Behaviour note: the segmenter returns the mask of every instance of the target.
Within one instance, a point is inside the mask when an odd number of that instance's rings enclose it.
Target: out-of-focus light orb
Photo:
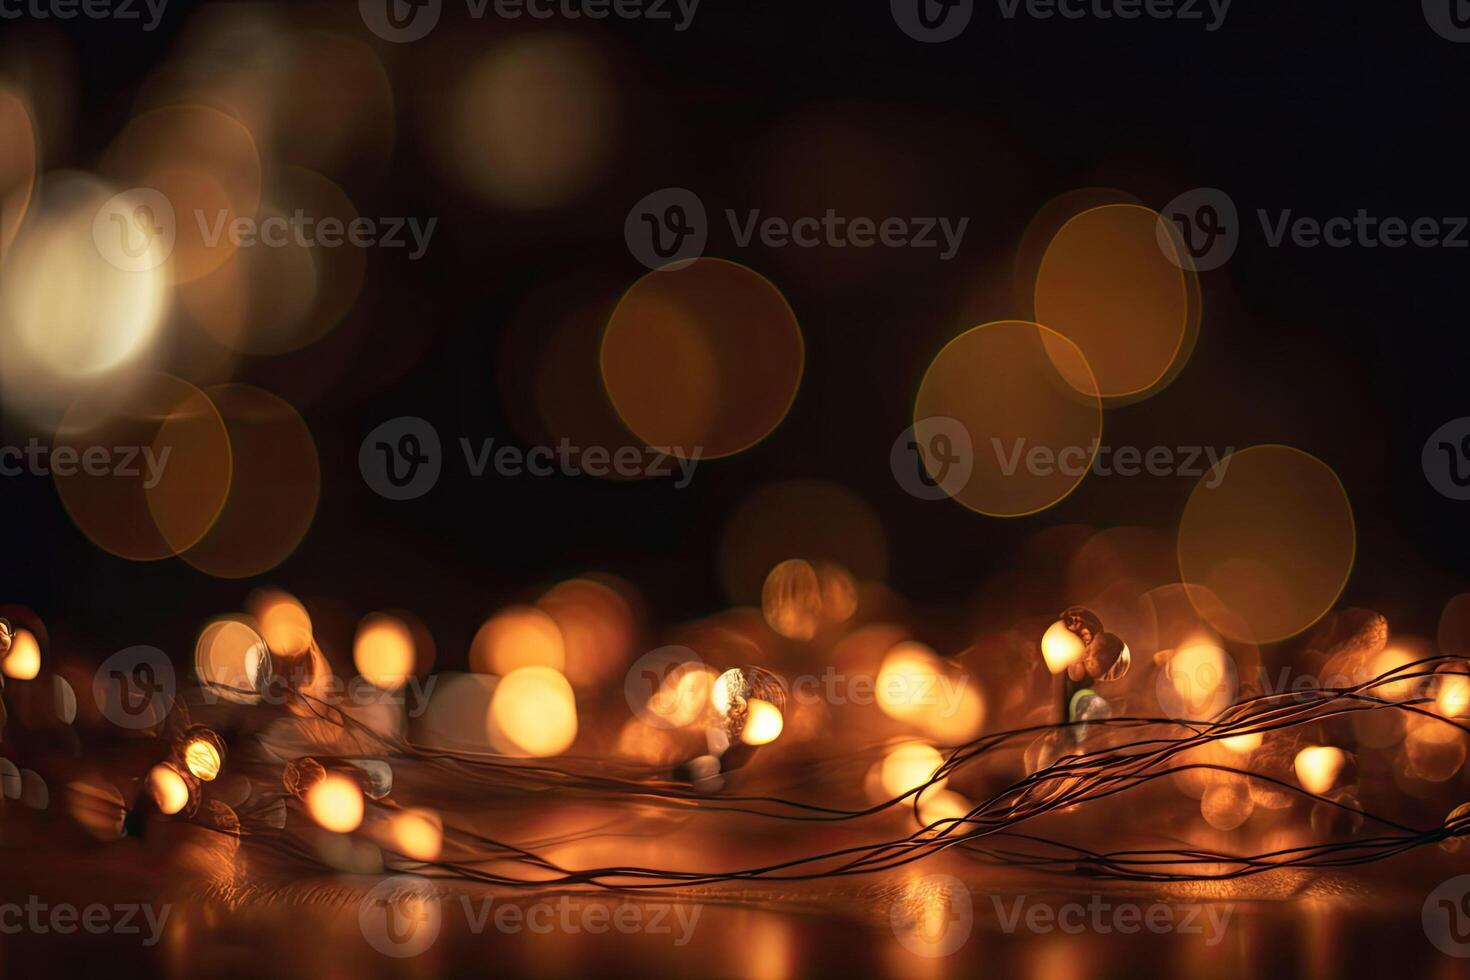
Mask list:
[[[511,753],[536,757],[556,756],[570,748],[577,736],[578,722],[574,693],[570,684],[560,672],[546,666],[530,666],[517,669],[504,676],[495,688],[490,705],[492,743],[504,745]]]
[[[95,447],[140,447],[135,465],[121,473],[111,466],[92,473],[84,466],[66,473],[53,469],[52,478],[67,513],[93,544],[113,555],[135,561],[152,561],[172,557],[196,543],[208,532],[224,506],[231,482],[232,456],[226,426],[212,402],[200,389],[178,377],[145,369],[127,374],[108,384],[90,387],[71,403],[57,427],[51,452],[71,451],[81,458]]]
[[[517,209],[538,209],[562,204],[586,188],[601,170],[615,132],[611,81],[596,46],[582,39],[565,36],[525,35],[502,44],[473,65],[451,96],[449,121],[454,167],[470,188],[499,206]]]
[[[184,777],[178,770],[167,764],[158,764],[149,771],[148,784],[150,795],[161,812],[166,815],[176,814],[185,809],[190,800],[190,788]]]
[[[948,778],[942,778],[929,785],[931,780],[944,762],[942,754],[934,747],[923,742],[905,742],[891,749],[881,763],[880,777],[882,788],[889,798],[897,798],[921,787],[929,786],[925,793],[942,790]]]
[[[1331,468],[1307,453],[1282,445],[1259,445],[1231,453],[1196,485],[1188,501],[1177,534],[1181,575],[1186,584],[1203,586],[1208,592],[1189,595],[1213,595],[1220,604],[1197,609],[1210,625],[1229,638],[1252,643],[1274,642],[1297,634],[1319,620],[1336,601],[1346,583],[1355,557],[1356,535],[1351,506],[1341,482]]]
[[[823,610],[822,584],[816,571],[810,563],[800,559],[790,559],[775,566],[767,577],[762,592],[762,612],[767,624],[780,635],[791,639],[808,640],[814,636],[821,622]]]
[[[740,735],[741,741],[749,745],[765,745],[777,739],[785,726],[781,710],[769,702],[758,698],[751,698],[747,703],[747,718]]]
[[[756,720],[757,701],[775,708],[777,717],[786,709],[788,701],[785,685],[779,676],[763,667],[745,666],[727,669],[716,678],[710,689],[710,704],[720,719],[716,728],[723,736],[722,744],[727,746],[731,740],[744,739],[746,728]],[[785,719],[778,728],[776,717],[761,709],[761,728],[751,735],[757,738],[769,735],[765,742],[779,735]]]
[[[714,683],[718,675],[714,668],[706,664],[692,661],[679,664],[669,671],[645,707],[669,727],[674,728],[695,723],[709,708]]]
[[[1334,787],[1347,766],[1347,756],[1340,748],[1324,746],[1309,746],[1300,750],[1295,758],[1294,767],[1299,783],[1309,792],[1319,795],[1324,794]]]
[[[503,675],[525,666],[544,666],[563,672],[566,668],[565,641],[556,620],[544,610],[529,606],[518,606],[505,609],[486,620],[472,640],[469,661],[471,670],[482,673]]]
[[[0,663],[0,671],[7,677],[19,680],[32,680],[39,674],[41,663],[41,653],[39,643],[33,633],[28,630],[21,628],[14,631],[9,651]]]
[[[1396,639],[1394,644],[1380,651],[1370,659],[1361,680],[1366,681],[1386,675],[1394,675],[1402,679],[1388,680],[1364,691],[1365,695],[1396,701],[1409,700],[1420,696],[1424,687],[1424,678],[1412,676],[1423,671],[1405,668],[1428,655],[1415,652],[1411,649],[1413,642]],[[1337,679],[1339,684],[1346,682],[1347,678]]]
[[[251,386],[231,383],[208,387],[205,392],[216,406],[228,432],[233,459],[232,483],[227,499],[216,521],[204,537],[181,553],[183,560],[200,571],[219,578],[245,578],[265,573],[289,557],[303,539],[316,514],[320,493],[320,466],[315,441],[307,425],[293,406],[272,393]]]
[[[1246,821],[1254,810],[1254,803],[1247,787],[1239,780],[1229,780],[1210,784],[1204,791],[1200,804],[1201,814],[1209,825],[1221,831],[1234,830]]]
[[[1157,682],[1157,692],[1161,706],[1169,717],[1195,721],[1213,719],[1233,704],[1238,691],[1239,681],[1234,661],[1224,649],[1212,642],[1197,639],[1175,651],[1167,660]]]
[[[951,832],[964,829],[947,821],[962,821],[973,807],[970,801],[960,794],[952,790],[931,788],[925,790],[919,798],[918,809],[918,818],[922,825],[929,826],[942,822],[947,822],[938,829],[942,832]]]
[[[436,812],[421,808],[409,808],[394,814],[390,819],[389,836],[393,849],[414,860],[429,862],[438,860],[442,851],[443,837],[442,820]]]
[[[1248,755],[1261,746],[1264,737],[1263,733],[1255,732],[1225,738],[1220,740],[1220,744],[1231,751],[1241,755]]]
[[[1448,669],[1442,668],[1436,672],[1436,681],[1435,701],[1438,712],[1446,718],[1464,718],[1470,715],[1470,663],[1462,662],[1452,665]]]
[[[5,353],[8,359],[7,384],[34,388],[48,384],[73,384],[98,380],[107,373],[137,360],[151,346],[170,307],[169,269],[163,263],[134,271],[113,265],[94,239],[94,222],[112,190],[92,178],[66,173],[51,176],[35,211],[17,237],[0,274],[3,297]]]
[[[1077,634],[1068,629],[1063,621],[1057,619],[1044,633],[1040,644],[1043,657],[1049,672],[1053,674],[1061,674],[1074,664],[1081,660],[1085,652],[1085,645]]]
[[[1056,368],[1084,395],[1101,394],[1104,398],[1129,397],[1156,390],[1186,346],[1190,313],[1187,263],[1173,261],[1160,247],[1158,236],[1159,215],[1147,207],[1115,203],[1087,210],[1068,221],[1054,236],[1040,264],[1035,285],[1035,320],[1056,332],[1042,337],[1048,352],[1057,352]],[[1080,350],[1091,371],[1074,378],[1070,373],[1075,361],[1069,346],[1058,341],[1063,337]]]
[[[363,820],[365,805],[361,789],[355,781],[339,773],[328,773],[306,793],[305,801],[309,814],[324,829],[337,833],[345,834],[356,830]]]
[[[846,622],[856,613],[859,603],[857,583],[851,573],[844,567],[834,562],[819,562],[814,566],[821,585],[822,613],[823,622],[830,625]]]
[[[954,671],[930,648],[921,643],[906,641],[896,645],[883,656],[876,679],[876,701],[881,711],[890,718],[912,725],[934,741],[946,744],[958,744],[978,735],[984,719],[984,703],[974,679]]]
[[[206,782],[215,780],[219,774],[223,764],[223,747],[217,735],[210,731],[203,731],[190,736],[184,746],[183,757],[186,767],[197,778]]]
[[[222,698],[238,703],[254,703],[261,699],[265,686],[272,676],[272,666],[269,651],[263,639],[248,625],[236,619],[221,619],[207,625],[196,642],[195,657],[195,671],[201,682]]]
[[[260,635],[273,653],[285,657],[296,657],[306,653],[313,641],[313,629],[310,615],[297,598],[276,588],[256,591],[247,601],[247,606],[256,618]]]
[[[621,419],[646,445],[664,448],[682,459],[714,459],[740,453],[762,440],[783,422],[793,403],[805,368],[805,342],[794,312],[776,285],[747,267],[723,259],[701,258],[675,271],[648,272],[625,293],[610,318],[602,339],[600,366],[606,390]]]
[[[415,671],[415,648],[412,634],[407,625],[397,617],[376,613],[364,618],[360,624],[354,643],[354,665],[360,675],[379,690],[391,691],[400,688]]]
[[[933,479],[965,507],[988,516],[1017,517],[1048,509],[1072,493],[1089,471],[1102,433],[1102,404],[1084,354],[1070,341],[1043,325],[1021,321],[998,321],[974,327],[949,342],[932,360],[919,387],[913,419],[923,465]],[[940,444],[938,422],[960,425],[969,435],[972,447],[967,459],[958,458],[951,438]],[[969,478],[953,488],[948,476],[953,466],[970,463]]]
[[[0,756],[0,795],[5,799],[18,799],[22,790],[20,770],[13,762]]]
[[[559,583],[537,600],[536,606],[550,615],[561,633],[565,650],[567,679],[578,689],[601,689],[625,671],[635,635],[636,617],[626,583],[610,579],[583,577]]]

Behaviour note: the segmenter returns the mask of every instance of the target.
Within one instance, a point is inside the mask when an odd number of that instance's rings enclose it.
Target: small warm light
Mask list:
[[[222,766],[222,759],[219,750],[209,738],[197,737],[188,742],[183,753],[185,763],[191,774],[204,781],[213,781],[218,775]]]
[[[299,656],[307,651],[313,639],[312,620],[303,605],[292,595],[276,590],[256,594],[252,603],[255,608],[260,634],[272,652],[286,657]]]
[[[1438,689],[1436,697],[1436,706],[1440,714],[1447,718],[1462,718],[1470,714],[1470,677],[1465,674],[1444,672],[1438,675]]]
[[[6,677],[21,680],[33,679],[39,674],[41,657],[39,644],[36,638],[30,631],[23,629],[16,629],[14,635],[10,650],[0,667]]]
[[[190,798],[189,787],[182,774],[170,765],[160,764],[153,767],[149,774],[148,783],[150,794],[161,812],[167,815],[176,814],[186,807]]]
[[[470,670],[502,676],[522,667],[541,666],[560,671],[566,670],[566,647],[562,631],[555,619],[545,611],[535,607],[521,606],[502,610],[483,624],[472,641],[470,653]]]
[[[762,591],[762,611],[767,624],[780,635],[791,639],[808,640],[813,638],[823,618],[823,586],[817,572],[809,562],[799,559],[789,559],[775,566],[767,576]]]
[[[1048,669],[1052,674],[1061,674],[1074,663],[1081,659],[1085,651],[1085,647],[1081,639],[1060,620],[1056,620],[1047,630],[1041,639],[1041,650]]]
[[[414,670],[415,663],[414,640],[407,625],[395,617],[379,614],[366,617],[359,628],[354,647],[354,663],[360,675],[374,686],[382,690],[395,690],[403,685]]]
[[[506,750],[537,757],[555,756],[569,749],[577,736],[578,722],[574,694],[569,683],[561,673],[549,667],[531,666],[515,670],[503,677],[495,688],[490,705],[491,739]]]
[[[1249,733],[1221,739],[1220,744],[1231,751],[1243,755],[1249,754],[1259,748],[1263,740],[1263,733]]]
[[[329,773],[307,792],[305,800],[309,813],[316,822],[326,830],[343,834],[352,832],[361,824],[364,814],[364,800],[359,786],[352,780],[338,773]]]
[[[717,675],[713,668],[701,663],[682,663],[671,670],[647,704],[647,709],[672,727],[679,727],[690,724],[697,720],[710,702],[713,686]]]
[[[392,816],[390,827],[390,834],[393,848],[405,856],[416,860],[428,862],[437,860],[441,853],[443,837],[442,822],[438,814],[426,809],[406,809]]]
[[[929,647],[913,642],[904,642],[897,645],[886,654],[881,664],[877,680],[877,701],[883,713],[897,720],[914,721],[937,707],[936,693],[939,689],[940,664],[937,656]]]
[[[891,750],[882,762],[880,777],[883,789],[891,799],[902,796],[920,787],[927,787],[926,796],[943,788],[947,779],[941,779],[929,786],[930,781],[943,762],[942,754],[934,747],[922,742],[909,742],[900,745]]]
[[[970,801],[960,794],[947,789],[927,790],[921,795],[918,806],[918,818],[924,826],[931,826],[942,821],[954,821],[964,819],[972,808]],[[950,822],[941,827],[937,829],[941,832],[953,831],[957,828]]]
[[[773,741],[782,733],[784,721],[781,711],[774,705],[762,699],[752,698],[747,701],[747,719],[741,734],[741,740],[748,745],[762,745]]]
[[[1310,746],[1298,752],[1295,761],[1295,772],[1302,787],[1312,793],[1320,795],[1325,793],[1335,785],[1346,764],[1346,755],[1339,749],[1334,747]]]

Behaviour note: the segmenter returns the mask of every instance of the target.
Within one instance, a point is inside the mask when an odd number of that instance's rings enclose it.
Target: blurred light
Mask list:
[[[918,811],[918,819],[923,826],[931,826],[942,821],[957,821],[966,818],[972,808],[971,802],[963,796],[953,790],[931,788],[926,790],[919,796]],[[959,829],[955,824],[945,823],[938,831],[947,833]]]
[[[927,787],[926,792],[936,792],[944,788],[948,778],[942,778],[929,785],[931,779],[943,764],[943,756],[935,747],[922,742],[905,742],[890,750],[883,760],[880,776],[882,788],[889,798],[899,797],[921,787]]]
[[[415,658],[413,637],[406,624],[397,618],[383,614],[372,614],[361,621],[354,643],[354,664],[359,674],[380,690],[391,691],[400,688],[415,671]]]
[[[248,625],[235,619],[221,619],[207,625],[196,642],[195,657],[195,672],[206,687],[224,699],[238,703],[253,703],[259,701],[272,672],[270,655],[264,640]]]
[[[41,662],[41,654],[39,644],[34,634],[25,629],[15,629],[10,649],[0,666],[0,670],[5,676],[20,680],[34,679],[39,673]]]
[[[765,745],[777,739],[784,728],[784,719],[779,708],[767,701],[757,698],[747,700],[747,717],[740,737],[743,742],[750,745]]]
[[[1346,765],[1346,757],[1342,750],[1334,747],[1310,746],[1299,751],[1294,764],[1297,777],[1303,788],[1314,794],[1323,795],[1336,784]]]
[[[521,667],[541,666],[563,671],[566,667],[566,649],[561,630],[552,616],[543,610],[528,606],[519,606],[503,610],[486,620],[472,640],[469,661],[471,670],[489,674],[503,675]]]
[[[1258,732],[1244,734],[1221,739],[1220,744],[1231,751],[1243,755],[1247,755],[1259,748],[1263,741],[1263,733]]]
[[[766,623],[780,635],[791,639],[808,640],[814,637],[822,617],[823,607],[822,585],[815,570],[810,563],[799,559],[790,559],[775,566],[767,577],[762,592],[762,610]]]
[[[1085,646],[1080,637],[1066,627],[1062,620],[1057,620],[1047,630],[1041,639],[1041,651],[1049,672],[1053,674],[1062,674],[1073,664],[1079,661],[1085,652]]]
[[[296,657],[305,653],[313,641],[312,622],[306,609],[295,597],[282,590],[256,590],[247,601],[247,606],[256,618],[260,635],[272,652],[283,657]]]
[[[425,809],[406,809],[393,814],[390,819],[389,832],[392,848],[407,857],[421,861],[429,862],[438,860],[442,849],[443,835],[442,820],[436,812]]]
[[[338,773],[328,773],[306,793],[305,802],[311,817],[326,830],[343,834],[352,832],[361,824],[364,814],[364,802],[361,790],[356,782]]]
[[[492,742],[498,742],[514,753],[538,757],[554,756],[566,751],[574,743],[578,729],[578,721],[573,690],[563,675],[550,667],[533,666],[516,669],[502,678],[493,693],[490,708]]]
[[[1246,786],[1237,779],[1213,783],[1206,788],[1201,798],[1200,808],[1202,816],[1210,826],[1223,831],[1235,830],[1249,818],[1254,808],[1254,803]]]
[[[196,735],[187,742],[183,752],[183,757],[187,768],[193,775],[203,781],[213,781],[219,774],[223,761],[220,748],[216,743],[218,738],[211,733]]]
[[[165,764],[154,765],[149,774],[148,781],[150,794],[161,812],[167,815],[175,814],[181,811],[188,805],[190,798],[190,788],[184,777],[172,766]]]

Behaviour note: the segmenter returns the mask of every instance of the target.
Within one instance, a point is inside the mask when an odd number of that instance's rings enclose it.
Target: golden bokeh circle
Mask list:
[[[602,378],[615,409],[631,431],[650,446],[672,449],[676,455],[708,459],[732,455],[755,445],[782,422],[794,402],[804,368],[806,346],[794,312],[775,284],[737,262],[703,257],[675,271],[654,271],[641,278],[626,292],[614,310],[603,335],[600,354]]]
[[[1066,498],[1082,481],[1093,462],[1102,433],[1102,405],[1085,356],[1073,342],[1040,324],[1011,320],[991,322],[972,328],[949,342],[933,359],[919,387],[914,414],[915,425],[932,418],[954,419],[970,433],[973,456],[972,474],[950,494],[965,507],[988,516],[1017,517],[1047,509]]]
[[[1201,616],[1220,633],[1232,639],[1254,643],[1273,642],[1293,636],[1312,625],[1333,607],[1345,586],[1355,557],[1356,534],[1351,505],[1341,481],[1331,468],[1307,452],[1283,445],[1267,444],[1236,451],[1222,460],[1223,475],[1216,469],[1205,475],[1192,491],[1179,526],[1178,550],[1181,581],[1207,590],[1189,593]],[[1209,602],[1200,602],[1196,596],[1210,596]]]

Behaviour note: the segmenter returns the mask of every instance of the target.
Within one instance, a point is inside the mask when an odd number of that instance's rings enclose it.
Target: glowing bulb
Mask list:
[[[1295,761],[1295,771],[1299,782],[1303,788],[1314,794],[1320,795],[1325,793],[1335,785],[1346,766],[1347,758],[1343,751],[1334,747],[1310,746],[1301,750],[1297,755]]]
[[[786,692],[783,682],[776,674],[759,667],[748,666],[729,669],[716,678],[710,690],[710,702],[719,717],[715,729],[719,734],[719,743],[727,747],[736,740],[744,739],[744,729],[754,718],[754,705],[760,701],[775,709],[778,720],[787,703]],[[780,734],[779,726],[772,731],[773,720],[768,712],[761,710],[763,728],[754,735],[770,735],[762,741],[768,741]]]
[[[907,742],[896,747],[883,759],[880,777],[883,789],[892,798],[902,796],[920,787],[928,787],[928,793],[942,789],[947,780],[942,778],[929,785],[934,774],[943,765],[943,757],[937,749],[923,742]]]
[[[747,701],[747,718],[740,737],[743,742],[750,745],[762,745],[773,741],[783,732],[784,720],[780,709],[769,702],[758,698],[752,698]]]
[[[190,788],[184,777],[172,765],[160,764],[153,767],[149,774],[148,781],[149,792],[161,812],[167,815],[175,814],[183,810],[190,802]]]
[[[357,829],[361,824],[364,814],[364,800],[359,786],[352,780],[338,773],[328,773],[306,793],[305,800],[309,813],[318,824],[328,831],[345,834]]]
[[[416,860],[428,862],[437,860],[441,854],[443,833],[441,820],[437,814],[428,809],[406,809],[394,815],[390,823],[391,846],[405,856]]]
[[[1081,639],[1066,626],[1062,620],[1057,620],[1047,630],[1041,639],[1041,651],[1049,672],[1055,675],[1063,673],[1072,665],[1081,660],[1085,651],[1085,645]]]
[[[365,618],[359,629],[354,646],[354,663],[360,675],[375,687],[387,691],[395,690],[403,685],[414,670],[415,658],[413,637],[406,624],[394,617],[377,614]]]
[[[574,693],[568,681],[560,672],[546,666],[528,666],[512,671],[500,680],[493,693],[490,706],[490,722],[492,738],[503,750],[518,754],[541,757],[558,755],[571,747],[579,730]]]
[[[202,781],[213,781],[218,775],[222,767],[223,759],[223,744],[216,734],[206,729],[191,733],[186,741],[183,753],[184,762],[189,772]]]
[[[41,658],[39,645],[35,636],[29,630],[19,629],[14,632],[9,652],[0,666],[0,670],[8,677],[20,680],[34,679],[39,674]]]
[[[1255,751],[1263,742],[1263,733],[1248,733],[1226,738],[1220,740],[1220,744],[1229,750],[1238,754],[1245,755]]]
[[[1470,677],[1465,672],[1467,664],[1461,663],[1452,666],[1448,669],[1442,668],[1436,672],[1437,687],[1436,706],[1440,714],[1447,718],[1460,718],[1470,715]]]

